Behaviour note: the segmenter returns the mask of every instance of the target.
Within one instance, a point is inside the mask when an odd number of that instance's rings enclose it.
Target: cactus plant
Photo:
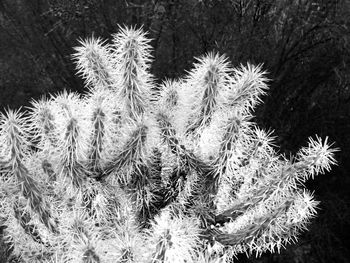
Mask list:
[[[166,80],[158,86],[149,71],[152,58],[150,41],[142,29],[124,27],[114,36],[111,44],[96,38],[81,41],[73,57],[79,74],[85,79],[87,92],[82,95],[65,91],[33,102],[29,110],[7,110],[1,115],[0,156],[1,160],[0,209],[7,239],[12,248],[12,253],[24,262],[185,262],[228,262],[239,253],[260,255],[266,251],[277,251],[285,245],[296,240],[300,232],[305,229],[310,219],[315,216],[318,203],[303,185],[306,180],[326,171],[335,163],[334,151],[326,139],[314,138],[292,158],[287,158],[277,152],[272,132],[260,129],[252,120],[254,109],[268,89],[266,75],[261,66],[248,65],[233,69],[225,56],[209,53],[198,59],[185,78],[177,80]]]

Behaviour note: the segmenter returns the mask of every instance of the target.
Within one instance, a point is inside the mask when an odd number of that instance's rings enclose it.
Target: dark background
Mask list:
[[[159,79],[180,77],[190,69],[195,57],[214,50],[227,55],[234,66],[250,62],[255,64],[264,63],[263,68],[269,72],[270,88],[268,95],[263,98],[264,103],[256,109],[256,121],[260,127],[274,129],[282,153],[292,154],[307,143],[307,137],[317,134],[323,138],[327,136],[341,151],[335,155],[339,166],[333,168],[332,172],[322,175],[307,183],[308,188],[315,191],[316,198],[321,201],[318,217],[313,220],[309,231],[302,234],[298,243],[290,245],[279,254],[266,255],[259,259],[242,257],[241,261],[258,262],[350,262],[349,248],[350,234],[349,224],[350,116],[350,0],[221,0],[177,0],[170,1],[140,0],[0,0],[0,108],[10,107],[15,108],[28,105],[31,98],[39,98],[42,94],[51,93],[65,89],[82,92],[84,88],[83,81],[76,75],[71,56],[79,38],[98,36],[110,40],[112,34],[118,31],[118,24],[143,26],[152,40],[154,61],[151,71]]]

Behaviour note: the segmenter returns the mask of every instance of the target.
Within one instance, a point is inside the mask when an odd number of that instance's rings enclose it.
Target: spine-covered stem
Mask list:
[[[16,112],[9,111],[7,116],[2,116],[2,131],[5,137],[5,145],[8,145],[9,155],[7,162],[10,172],[15,177],[19,184],[22,193],[25,198],[29,200],[30,208],[37,213],[41,221],[46,227],[52,231],[55,231],[55,223],[52,219],[49,211],[44,201],[37,183],[30,175],[28,169],[25,167],[24,162],[26,147],[30,146],[27,140],[27,135],[25,125],[25,119],[21,119],[21,116]]]

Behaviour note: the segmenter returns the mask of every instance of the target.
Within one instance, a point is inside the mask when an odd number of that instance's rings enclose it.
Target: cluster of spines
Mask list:
[[[119,74],[120,93],[119,93],[125,104],[125,109],[130,117],[136,121],[141,116],[146,113],[149,108],[151,88],[152,86],[152,77],[148,71],[150,66],[151,58],[150,52],[152,47],[149,44],[150,40],[147,38],[145,33],[140,29],[135,29],[121,28],[119,33],[114,36],[113,41],[114,47],[112,55],[116,69]]]
[[[75,48],[76,53],[74,54],[73,59],[76,61],[78,72],[85,80],[87,85],[92,89],[97,88],[113,88],[115,84],[115,77],[112,72],[114,72],[110,58],[111,47],[105,43],[106,42],[98,38],[91,37],[90,39],[84,40],[79,40],[80,46]]]
[[[49,208],[42,196],[38,182],[33,178],[25,164],[27,158],[29,158],[30,144],[29,137],[30,133],[27,129],[27,120],[23,114],[18,111],[13,111],[9,110],[6,115],[1,115],[1,124],[0,128],[2,132],[1,141],[3,153],[5,156],[4,161],[2,161],[2,172],[15,178],[19,188],[23,197],[27,199],[31,212],[38,214],[40,221],[48,227],[51,231],[55,231],[55,225],[50,214]]]
[[[316,203],[309,193],[301,190],[305,180],[330,168],[335,163],[334,152],[326,141],[310,139],[308,147],[302,148],[293,163],[280,156],[274,151],[271,133],[260,130],[251,121],[252,110],[260,101],[267,88],[265,74],[262,70],[249,64],[236,69],[231,68],[226,57],[211,53],[200,58],[184,80],[166,81],[162,84],[155,103],[151,103],[153,80],[149,70],[151,58],[149,41],[142,29],[122,28],[111,44],[92,38],[82,42],[74,57],[79,72],[86,81],[89,93],[84,96],[65,92],[34,103],[28,119],[15,112],[9,112],[2,117],[1,135],[5,146],[1,149],[2,169],[12,168],[13,173],[22,184],[22,193],[44,224],[53,232],[53,222],[60,222],[55,233],[46,235],[45,247],[57,261],[108,262],[113,259],[122,262],[191,262],[202,260],[213,262],[243,252],[260,254],[267,250],[273,251],[294,239],[314,215]],[[21,160],[30,160],[32,170],[39,171],[38,178],[51,178],[47,182],[53,190],[40,192]],[[32,226],[25,211],[20,216],[16,207],[17,219],[37,243],[40,238],[40,230]],[[48,213],[46,203],[53,200],[57,203],[52,215]],[[27,141],[29,131],[35,135],[32,143]],[[35,164],[36,157],[42,161],[39,167]],[[37,152],[29,152],[30,147],[36,148]],[[139,246],[144,246],[149,249],[143,250]]]

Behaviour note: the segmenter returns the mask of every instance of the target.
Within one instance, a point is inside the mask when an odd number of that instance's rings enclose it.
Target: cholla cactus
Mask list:
[[[83,95],[65,92],[33,102],[29,112],[7,110],[1,117],[0,155],[1,159],[0,209],[6,229],[7,240],[13,248],[13,254],[25,262],[187,262],[228,262],[238,253],[259,255],[266,251],[276,251],[290,242],[294,242],[316,212],[317,203],[303,185],[306,180],[326,171],[335,163],[334,152],[326,140],[316,137],[293,158],[289,159],[277,153],[272,132],[260,130],[252,120],[252,112],[267,89],[265,74],[259,66],[248,65],[233,69],[226,57],[210,53],[198,59],[188,76],[180,80],[167,80],[157,87],[149,71],[151,59],[149,41],[142,29],[122,28],[111,44],[92,38],[81,42],[74,55],[78,71],[85,80],[88,92]]]

